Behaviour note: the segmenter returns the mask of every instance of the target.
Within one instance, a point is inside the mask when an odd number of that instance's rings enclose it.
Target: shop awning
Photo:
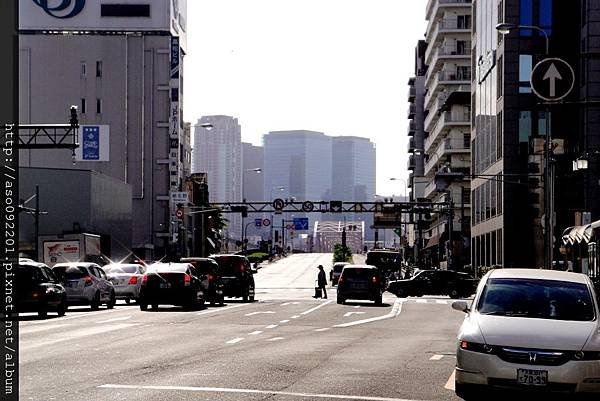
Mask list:
[[[600,226],[600,220],[588,224],[580,226],[575,226],[569,227],[564,230],[562,237],[563,244],[568,244],[570,245],[584,243],[589,243],[593,235],[594,229],[599,228]]]
[[[428,241],[424,249],[428,249],[438,245],[439,244],[440,236],[439,234],[428,239]]]

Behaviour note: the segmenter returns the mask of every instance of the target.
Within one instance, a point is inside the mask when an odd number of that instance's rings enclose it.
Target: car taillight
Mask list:
[[[185,286],[189,286],[191,281],[191,276],[186,273],[184,275],[184,284]]]
[[[377,284],[378,280],[376,276],[373,276],[371,280],[371,281],[373,284]]]
[[[138,279],[137,276],[132,276],[130,279],[128,284],[130,285],[137,284]]]
[[[214,281],[215,277],[214,275],[210,274],[208,276],[208,280],[210,281]]]
[[[240,271],[243,273],[245,270],[245,266],[244,264],[240,264]]]
[[[85,286],[91,286],[93,282],[92,278],[89,276],[85,276],[84,278],[85,282]]]
[[[32,293],[32,297],[34,298],[38,298],[39,297],[39,293],[35,291]]]
[[[343,277],[340,276],[338,279],[338,285],[343,283],[344,280]]]
[[[148,275],[146,274],[144,274],[142,278],[141,284],[144,285],[146,285],[148,281]]]

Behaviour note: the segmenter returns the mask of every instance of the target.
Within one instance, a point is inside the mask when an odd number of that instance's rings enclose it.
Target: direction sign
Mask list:
[[[268,218],[266,218],[262,220],[262,225],[266,227],[270,226],[271,222]]]
[[[314,204],[310,201],[304,201],[302,205],[302,210],[307,213],[309,213],[313,211],[314,209]]]
[[[547,101],[557,101],[562,99],[568,95],[574,87],[575,77],[573,68],[565,61],[559,58],[547,58],[537,63],[532,70],[530,80],[532,91],[540,98]]]
[[[303,230],[307,230],[309,229],[308,224],[309,224],[308,220],[310,220],[307,218],[293,218],[294,229],[299,231]]]
[[[187,204],[188,202],[188,193],[186,192],[172,192],[171,191],[170,196],[171,203],[177,204],[181,203],[182,204]]]
[[[341,213],[342,211],[342,201],[330,201],[330,212],[333,213]]]
[[[283,209],[285,207],[285,203],[283,199],[279,198],[276,198],[272,203],[272,205],[274,209],[279,211]]]
[[[259,219],[255,219],[255,227],[262,227],[262,223],[263,223],[262,219],[258,218]]]

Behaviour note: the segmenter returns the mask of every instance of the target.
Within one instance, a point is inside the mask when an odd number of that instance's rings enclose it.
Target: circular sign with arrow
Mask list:
[[[572,67],[565,61],[559,58],[546,58],[535,65],[531,72],[530,81],[533,92],[540,98],[547,101],[559,101],[568,95],[574,87],[575,75]]]
[[[285,203],[283,199],[279,198],[276,198],[272,203],[273,208],[278,211],[281,210],[285,207]]]
[[[314,209],[314,204],[310,201],[304,201],[302,205],[302,210],[307,213],[312,212]]]

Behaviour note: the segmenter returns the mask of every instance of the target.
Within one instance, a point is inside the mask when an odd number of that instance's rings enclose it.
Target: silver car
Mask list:
[[[504,389],[532,392],[591,393],[600,398],[600,330],[598,305],[590,278],[583,274],[533,269],[500,269],[489,272],[481,281],[471,308],[466,301],[454,301],[453,308],[468,313],[458,335],[457,360],[455,375],[455,393],[464,399],[481,400],[488,399],[480,393]]]
[[[335,263],[334,263],[332,268],[330,272],[330,279],[331,285],[337,285],[340,276],[344,267],[345,266],[350,264],[346,262],[337,262]]]
[[[136,302],[138,301],[143,274],[146,272],[145,266],[138,264],[115,263],[104,266],[103,268],[107,275],[108,279],[114,286],[116,297],[118,299],[124,299],[128,305],[132,299]]]
[[[54,265],[52,269],[56,277],[63,283],[67,293],[67,301],[69,305],[82,305],[89,304],[92,310],[97,310],[101,304],[106,304],[108,309],[112,309],[116,302],[116,294],[113,285],[108,279],[105,273],[101,267],[95,263],[79,262],[73,262],[71,263],[61,263]]]

